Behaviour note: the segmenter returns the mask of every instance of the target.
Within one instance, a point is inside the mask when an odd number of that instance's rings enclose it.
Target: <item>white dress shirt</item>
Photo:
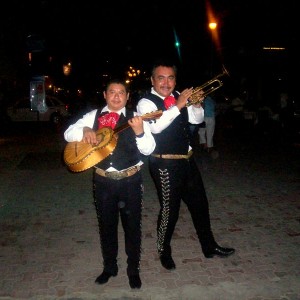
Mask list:
[[[179,109],[175,106],[174,106],[163,112],[162,116],[157,120],[149,125],[152,133],[159,133],[169,126],[173,121],[180,113]],[[187,106],[189,121],[189,123],[194,124],[199,124],[203,122],[204,118],[204,111],[202,107],[195,107],[192,105],[188,107]],[[157,106],[150,100],[143,97],[137,104],[137,111],[139,115],[141,115],[158,110]],[[164,97],[160,96],[152,87],[151,89],[151,93],[161,98],[163,102]]]
[[[64,133],[64,137],[67,142],[72,142],[76,141],[78,142],[82,141],[83,137],[83,128],[86,127],[92,128],[95,120],[97,109],[87,113],[80,119],[75,123],[69,126]],[[136,137],[137,146],[140,152],[145,155],[150,155],[154,151],[156,144],[151,132],[149,126],[148,122],[143,121],[144,129],[144,135],[140,138]],[[124,108],[117,112],[117,113],[121,114],[122,112],[126,117],[126,109]],[[102,112],[106,112],[106,111],[110,112],[106,105],[102,110]],[[138,115],[135,112],[134,115]]]

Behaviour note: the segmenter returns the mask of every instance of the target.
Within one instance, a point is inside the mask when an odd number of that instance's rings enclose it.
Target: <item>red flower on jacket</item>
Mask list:
[[[165,98],[164,101],[164,105],[166,109],[168,109],[176,104],[176,100],[173,96],[169,96]]]
[[[114,129],[119,118],[120,117],[119,114],[118,114],[114,112],[110,112],[110,113],[104,115],[98,118],[98,127],[99,129],[103,127],[112,127],[110,128]]]

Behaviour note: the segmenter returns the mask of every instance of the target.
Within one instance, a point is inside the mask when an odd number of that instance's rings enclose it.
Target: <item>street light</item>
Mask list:
[[[210,75],[212,78],[213,74],[213,59],[214,45],[215,40],[216,42],[217,36],[217,30],[216,32],[217,27],[217,23],[215,22],[210,22],[208,25],[209,28],[211,32],[211,53],[210,70]]]
[[[213,22],[209,23],[209,26],[210,30],[215,30],[217,27],[217,23],[216,22]]]

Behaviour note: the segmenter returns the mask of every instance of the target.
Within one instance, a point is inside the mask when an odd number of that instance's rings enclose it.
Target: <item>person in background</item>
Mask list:
[[[100,128],[107,126],[114,128],[128,123],[130,128],[119,133],[116,147],[109,156],[94,166],[94,199],[98,219],[100,239],[104,268],[102,273],[97,277],[95,283],[104,284],[113,276],[117,276],[118,270],[117,260],[118,250],[118,224],[120,216],[125,236],[125,249],[127,256],[127,271],[130,287],[139,289],[142,284],[139,276],[141,252],[141,221],[143,190],[143,182],[140,170],[143,163],[140,154],[147,155],[151,154],[155,147],[155,141],[146,122],[139,116],[135,116],[135,112],[125,107],[129,96],[124,82],[117,79],[109,82],[103,94],[106,101],[106,105],[87,113],[65,131],[64,135],[66,142],[81,141],[92,145],[97,143],[96,131]]]
[[[238,135],[242,133],[242,129],[244,125],[244,102],[241,97],[242,96],[237,95],[233,97],[231,104],[231,110],[232,114],[231,116],[233,128],[233,131]]]
[[[293,128],[292,129],[293,121],[293,107],[291,99],[289,97],[288,93],[281,93],[280,96],[280,104],[279,119],[282,130],[287,133],[292,132]]]
[[[162,266],[169,270],[175,269],[176,265],[172,257],[171,240],[179,215],[181,200],[187,205],[189,211],[205,257],[210,258],[215,256],[224,257],[231,255],[236,251],[232,248],[224,248],[217,244],[211,229],[208,200],[200,172],[194,158],[189,139],[189,124],[203,123],[204,113],[200,103],[186,107],[187,102],[193,91],[192,87],[185,89],[180,93],[175,90],[177,70],[176,66],[169,62],[161,61],[153,65],[151,76],[152,87],[150,92],[143,97],[137,104],[137,113],[142,114],[148,113],[158,109],[164,112],[158,120],[149,124],[156,142],[156,147],[154,151],[149,157],[149,168],[157,190],[160,206],[157,224],[157,248]]]
[[[210,96],[208,96],[210,95],[206,96],[202,103],[202,106],[204,110],[204,118],[205,126],[199,128],[200,147],[205,150],[209,153],[211,152],[214,146],[213,137],[214,137],[215,125],[216,103],[214,99]]]

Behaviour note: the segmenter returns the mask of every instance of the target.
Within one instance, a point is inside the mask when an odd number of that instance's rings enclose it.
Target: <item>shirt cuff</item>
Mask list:
[[[144,132],[138,135],[136,135],[136,138],[142,138],[143,137],[145,133]]]

